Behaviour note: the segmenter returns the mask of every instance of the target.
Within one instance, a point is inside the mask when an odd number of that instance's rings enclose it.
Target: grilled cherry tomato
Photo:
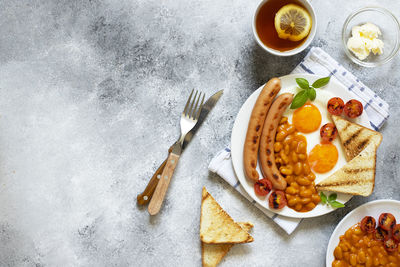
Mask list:
[[[344,102],[341,98],[337,97],[333,97],[328,101],[327,108],[329,112],[330,113],[334,115],[341,115],[343,111],[344,107]]]
[[[388,231],[387,231],[383,229],[379,226],[378,226],[375,231],[375,238],[376,240],[380,240],[382,241],[388,238],[389,234]]]
[[[400,242],[400,224],[396,224],[398,225],[395,225],[392,232],[392,236],[396,241]]]
[[[361,102],[357,100],[353,99],[351,100],[350,100],[345,104],[344,109],[345,114],[350,118],[355,118],[361,115],[363,111],[363,106]]]
[[[398,245],[398,244],[393,238],[389,238],[384,240],[384,246],[386,250],[386,251],[391,252],[395,251],[397,249]]]
[[[396,224],[396,220],[394,216],[390,213],[382,213],[379,218],[378,223],[379,221],[379,226],[383,229],[387,231],[391,231]]]
[[[254,185],[254,189],[256,194],[260,196],[264,196],[268,194],[272,189],[272,184],[268,179],[264,178],[265,179],[258,180]]]
[[[362,219],[361,223],[361,227],[362,231],[369,233],[373,233],[374,232],[376,227],[376,223],[375,219],[371,216],[366,216]]]
[[[281,209],[286,206],[287,202],[285,195],[286,194],[282,191],[273,191],[269,197],[269,207],[275,209]]]
[[[326,144],[331,142],[336,138],[337,134],[338,134],[337,129],[333,123],[328,123],[324,125],[323,125],[320,130],[321,142]]]

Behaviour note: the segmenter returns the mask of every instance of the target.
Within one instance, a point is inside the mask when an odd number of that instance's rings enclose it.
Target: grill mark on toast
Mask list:
[[[358,144],[357,148],[360,150],[364,150],[364,148],[368,145],[369,141],[369,139],[366,139],[362,141]]]
[[[334,182],[328,183],[321,185],[317,185],[318,188],[333,187],[351,186],[352,185],[362,185],[367,183],[373,180],[369,179],[368,180],[360,181],[352,181]]]
[[[343,144],[346,148],[352,141],[354,139],[358,137],[363,129],[361,129],[363,128],[359,129],[346,140],[343,143]]]
[[[344,167],[343,171],[348,174],[355,174],[363,172],[365,172],[370,171],[375,169],[373,168],[367,168],[351,169],[345,169]]]
[[[342,129],[340,130],[344,132],[347,130],[348,126],[350,126],[350,123],[347,121],[346,120],[346,124],[344,128]]]

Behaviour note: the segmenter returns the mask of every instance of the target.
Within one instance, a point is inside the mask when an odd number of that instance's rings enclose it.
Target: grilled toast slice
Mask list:
[[[253,237],[251,236],[225,212],[215,200],[207,191],[203,186],[202,197],[201,211],[200,222],[200,238],[202,242],[211,244],[228,243],[247,243],[253,241]]]
[[[338,131],[345,153],[346,160],[349,161],[355,157],[371,143],[375,143],[378,148],[382,140],[382,135],[378,132],[372,130],[365,127],[349,121],[339,116],[332,115],[332,119]]]
[[[317,190],[321,191],[325,190],[330,191],[355,195],[368,196],[372,194],[374,188],[376,160],[376,153],[378,145],[376,142],[381,140],[376,140],[370,142],[364,150],[340,169],[316,185]]]
[[[229,251],[234,244],[230,243],[220,244],[209,244],[202,242],[202,266],[205,267],[214,267],[218,265],[219,263],[223,258]],[[250,230],[253,226],[254,225],[249,222],[238,222],[239,225],[247,232],[251,231]]]

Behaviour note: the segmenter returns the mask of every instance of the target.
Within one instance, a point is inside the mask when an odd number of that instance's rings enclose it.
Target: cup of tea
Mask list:
[[[280,56],[290,56],[299,53],[309,46],[315,36],[317,25],[317,19],[313,8],[307,0],[263,0],[258,6],[254,15],[253,22],[253,33],[256,41],[263,49],[272,54]]]

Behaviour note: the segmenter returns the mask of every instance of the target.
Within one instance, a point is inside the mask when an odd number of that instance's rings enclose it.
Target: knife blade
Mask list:
[[[223,94],[223,90],[220,90],[209,98],[204,104],[197,123],[195,127],[186,135],[182,147],[182,152],[190,142],[197,131],[206,118],[208,114],[212,109]],[[137,196],[137,203],[140,205],[144,205],[148,203],[151,199],[162,173],[166,163],[166,159],[159,167],[153,175],[145,189],[142,193]],[[176,142],[169,148],[169,152],[171,152],[173,146]]]

